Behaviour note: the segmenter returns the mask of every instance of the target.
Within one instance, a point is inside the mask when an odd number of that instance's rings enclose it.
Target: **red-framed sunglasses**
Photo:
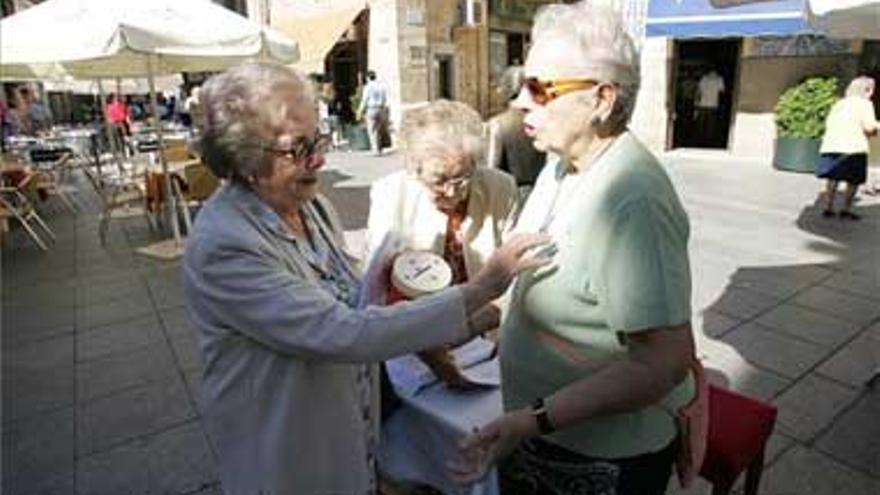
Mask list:
[[[598,81],[590,79],[564,79],[543,81],[533,77],[525,79],[523,85],[532,97],[533,101],[539,105],[545,105],[554,99],[571,92],[590,89],[598,85]]]

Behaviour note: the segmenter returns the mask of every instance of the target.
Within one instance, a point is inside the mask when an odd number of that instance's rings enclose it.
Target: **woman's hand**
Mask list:
[[[510,284],[515,276],[522,271],[539,267],[549,263],[550,259],[546,254],[544,249],[536,249],[547,245],[551,239],[547,234],[529,233],[514,234],[510,239],[495,250],[485,264],[482,270],[475,275],[471,283],[487,293],[490,300],[501,296]]]
[[[497,462],[510,454],[518,446],[520,442],[537,434],[537,426],[536,421],[530,411],[526,409],[521,409],[502,416],[476,431],[462,441],[459,447],[460,458],[447,464],[452,479],[463,485],[472,484],[482,479]]]

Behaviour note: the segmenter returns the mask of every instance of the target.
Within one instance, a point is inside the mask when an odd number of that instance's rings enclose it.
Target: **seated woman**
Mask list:
[[[464,103],[440,100],[405,113],[400,136],[405,154],[406,170],[394,173],[375,182],[371,191],[371,205],[368,223],[368,243],[371,251],[375,250],[387,232],[397,232],[408,249],[431,251],[443,257],[452,269],[454,285],[464,283],[481,269],[493,250],[501,244],[502,234],[515,213],[517,198],[516,186],[511,176],[499,171],[482,167],[485,146],[482,137],[482,120],[477,112]],[[443,347],[420,353],[422,359],[442,381],[452,388],[469,388],[473,386],[462,374]]]
[[[373,394],[377,373],[374,363],[399,355],[471,338],[497,325],[497,314],[487,304],[504,292],[516,272],[542,263],[525,252],[541,238],[519,235],[497,250],[471,282],[416,301],[389,307],[359,307],[360,276],[347,254],[339,220],[332,205],[318,194],[325,142],[317,135],[317,116],[310,87],[302,75],[281,65],[249,63],[214,76],[204,85],[201,97],[200,147],[208,167],[229,182],[217,191],[201,210],[187,244],[181,272],[187,305],[197,330],[204,364],[201,405],[206,427],[217,453],[224,493],[230,495],[357,494],[376,493],[375,457],[377,409]]]

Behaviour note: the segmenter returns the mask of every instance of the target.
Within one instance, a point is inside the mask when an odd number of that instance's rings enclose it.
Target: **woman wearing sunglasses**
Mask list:
[[[324,164],[325,143],[317,136],[317,117],[309,85],[301,74],[279,65],[253,64],[237,67],[210,79],[202,88],[201,150],[211,171],[230,182],[213,196],[199,214],[183,260],[183,279],[189,312],[198,330],[203,359],[202,412],[219,458],[224,493],[232,495],[277,494],[367,494],[375,492],[376,376],[374,363],[393,356],[466,340],[497,325],[497,312],[488,306],[521,270],[543,264],[540,259],[524,253],[541,240],[538,236],[518,236],[497,250],[468,283],[419,300],[390,307],[356,308],[360,283],[356,269],[346,252],[341,228],[332,205],[318,195],[319,171]]]
[[[501,492],[520,495],[587,493],[627,495],[664,494],[677,450],[674,412],[692,400],[695,386],[689,371],[694,356],[690,301],[691,294],[688,252],[689,220],[663,167],[627,129],[639,85],[639,58],[618,12],[585,3],[548,6],[539,12],[532,31],[533,42],[525,66],[526,84],[514,104],[525,112],[524,123],[537,148],[559,156],[545,167],[517,222],[516,231],[546,231],[558,247],[553,269],[544,269],[518,277],[501,331],[500,357],[505,414],[482,428],[462,445],[462,456],[449,466],[462,482],[478,480],[495,461],[500,461]]]
[[[517,190],[512,178],[505,173],[484,167],[483,121],[476,111],[464,103],[439,100],[406,112],[402,123],[401,138],[405,155],[406,168],[376,181],[371,190],[371,203],[368,224],[368,243],[370,250],[376,249],[386,233],[393,232],[400,237],[407,249],[431,251],[443,257],[452,269],[452,284],[460,284],[477,274],[495,249],[502,244],[502,235],[511,224],[517,203]],[[464,390],[476,388],[460,371],[447,351],[442,348],[420,353],[420,357],[439,379],[452,389]]]

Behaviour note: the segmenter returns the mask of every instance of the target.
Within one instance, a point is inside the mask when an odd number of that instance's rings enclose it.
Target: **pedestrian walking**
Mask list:
[[[108,98],[107,103],[105,108],[106,118],[110,126],[114,149],[125,156],[127,149],[127,138],[131,136],[131,121],[129,113],[129,108],[119,95],[111,93]]]
[[[877,120],[871,100],[875,87],[875,82],[871,77],[861,76],[852,80],[848,86],[844,97],[833,105],[826,121],[826,128],[820,148],[820,157],[816,176],[827,180],[824,195],[824,208],[822,214],[825,218],[834,216],[834,201],[840,182],[846,182],[844,204],[838,215],[840,219],[859,220],[861,216],[851,210],[858,187],[866,182],[867,174],[867,161],[869,148],[868,137],[876,136],[880,125]]]
[[[358,111],[359,117],[365,120],[369,137],[371,148],[376,155],[381,155],[384,145],[390,141],[388,134],[389,118],[387,104],[387,92],[385,86],[378,80],[374,71],[369,71],[367,75],[368,82],[364,88]]]

